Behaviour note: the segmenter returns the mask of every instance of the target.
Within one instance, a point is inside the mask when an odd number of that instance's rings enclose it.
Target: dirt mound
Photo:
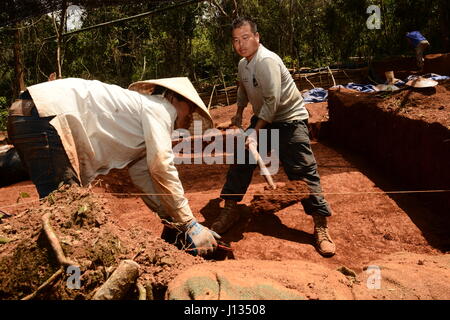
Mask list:
[[[274,213],[279,211],[301,201],[302,200],[308,198],[310,193],[306,183],[302,181],[289,181],[284,185],[278,185],[276,190],[273,190],[265,186],[263,194],[256,194],[251,201],[251,209],[253,213]]]
[[[305,105],[306,109],[307,109],[309,114],[308,125],[311,140],[316,140],[326,139],[328,135],[328,121],[329,117],[328,112],[328,102],[321,102],[319,103],[309,103]]]
[[[352,280],[341,273],[315,263],[295,260],[275,261],[248,260],[234,261],[228,260],[210,264],[204,264],[198,267],[188,269],[171,282],[167,291],[167,299],[199,300],[203,299],[212,300],[226,300],[230,299],[245,300],[257,300],[276,299],[301,300],[306,299],[319,300],[353,299],[351,290]]]
[[[395,57],[373,62],[371,66],[374,72],[374,76],[380,81],[384,82],[386,80],[385,73],[387,71],[394,71],[395,77],[403,80],[411,74],[420,74],[435,73],[441,75],[450,75],[450,53],[445,54],[429,54],[424,56],[424,67],[422,72],[419,71],[417,66],[416,57]]]
[[[450,119],[449,115],[450,109],[449,105],[450,95],[450,80],[446,80],[435,87],[429,88],[418,88],[407,90],[402,90],[391,95],[387,93],[384,97],[383,94],[376,96],[384,98],[380,101],[379,106],[385,110],[394,112],[395,114],[402,115],[410,119],[414,119],[424,121],[431,123],[437,122],[445,126],[450,127]]]
[[[426,73],[436,73],[442,75],[450,75],[450,53],[446,53],[448,54],[430,54],[425,56],[424,59],[424,68],[423,72]]]
[[[69,288],[66,283],[70,275],[64,274],[50,286],[35,298],[42,299],[90,299],[96,288],[103,284],[121,260],[132,259],[140,265],[140,275],[138,282],[149,288],[147,296],[161,298],[169,281],[185,268],[205,261],[177,249],[138,226],[128,230],[118,227],[118,223],[112,218],[105,200],[98,198],[88,189],[74,187],[68,188],[64,187],[46,198],[37,208],[29,209],[14,217],[3,220],[0,226],[0,238],[4,238],[0,246],[0,299],[20,299],[34,291],[61,267],[42,229],[41,217],[50,212],[50,223],[60,243],[66,257],[79,266],[81,274],[81,286],[79,290]],[[129,292],[129,299],[133,298],[133,292]]]
[[[364,272],[359,275],[359,282],[353,289],[356,300],[378,299],[389,300],[395,299],[412,300],[448,300],[450,296],[450,254],[440,256],[430,255],[413,254],[404,252],[399,252],[370,263],[372,270],[368,268]],[[374,267],[379,269],[379,274],[373,273]],[[376,281],[379,281],[379,286],[376,286]]]
[[[252,260],[230,261],[223,261],[212,264],[204,264],[200,266],[188,269],[175,278],[169,285],[167,292],[167,299],[188,299],[197,300],[206,299],[210,300],[215,299],[221,300],[232,299],[302,299],[321,300],[325,299],[368,300],[397,300],[401,299],[426,300],[444,300],[450,298],[450,255],[439,256],[423,254],[413,254],[405,252],[398,252],[387,256],[382,259],[371,262],[358,272],[343,266],[336,268],[331,268],[315,263],[298,260],[270,261]]]

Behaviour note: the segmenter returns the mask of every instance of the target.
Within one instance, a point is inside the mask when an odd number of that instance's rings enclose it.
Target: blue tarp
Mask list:
[[[349,83],[345,85],[338,85],[331,88],[343,88],[350,89],[362,92],[373,92],[377,91],[374,85],[368,84],[361,84]]]
[[[314,103],[327,101],[328,95],[328,91],[322,88],[314,88],[302,94],[304,99],[305,103]],[[356,90],[362,92],[374,92],[378,91],[374,85],[368,84],[361,84],[349,83],[345,85],[337,85],[332,88],[344,88]],[[422,77],[431,79],[437,81],[445,80],[450,79],[450,76],[442,76],[434,73],[430,73],[422,76]],[[407,82],[417,77],[418,76],[411,75],[404,81],[399,81],[395,83],[395,86],[400,88],[406,85],[406,81]]]
[[[305,102],[308,103],[314,103],[327,101],[328,93],[328,91],[322,88],[314,88],[302,94]]]
[[[344,88],[356,90],[362,92],[373,92],[377,91],[374,85],[368,84],[361,84],[349,83],[343,87],[346,87]]]

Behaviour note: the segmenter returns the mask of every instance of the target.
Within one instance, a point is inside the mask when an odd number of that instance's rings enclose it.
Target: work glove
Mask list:
[[[217,233],[211,230],[197,222],[198,221],[194,219],[183,226],[185,238],[185,250],[195,256],[204,256],[214,252],[217,247],[217,240],[221,238]]]

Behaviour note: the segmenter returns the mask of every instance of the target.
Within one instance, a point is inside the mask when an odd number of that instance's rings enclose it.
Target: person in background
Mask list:
[[[407,32],[406,37],[411,46],[415,49],[416,54],[417,66],[421,72],[423,70],[424,62],[423,54],[424,52],[430,45],[426,38],[418,31]]]

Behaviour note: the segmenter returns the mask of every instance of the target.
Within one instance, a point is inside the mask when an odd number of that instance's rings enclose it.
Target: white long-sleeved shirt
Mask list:
[[[308,119],[308,113],[304,105],[303,99],[290,73],[279,56],[266,48],[261,43],[256,53],[250,61],[245,58],[241,59],[238,66],[238,79],[240,83],[237,95],[237,107],[245,107],[250,102],[253,108],[253,113],[260,118],[270,123],[275,122],[283,122]]]
[[[41,117],[55,116],[50,122],[55,128],[61,138],[64,148],[73,167],[79,176],[82,185],[88,185],[98,174],[106,174],[113,168],[123,168],[132,162],[138,160],[129,170],[132,180],[144,192],[152,195],[144,196],[144,201],[163,218],[170,216],[177,222],[187,222],[193,217],[174,163],[174,155],[172,151],[171,135],[176,117],[176,109],[162,96],[145,95],[116,86],[93,80],[67,78],[38,84],[28,88],[31,96]],[[163,196],[157,196],[152,194],[163,194]]]

